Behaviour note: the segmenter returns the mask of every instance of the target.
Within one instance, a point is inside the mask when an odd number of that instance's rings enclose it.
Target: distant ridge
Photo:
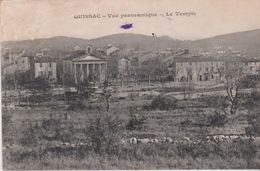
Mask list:
[[[71,37],[59,36],[43,39],[28,40],[16,41],[10,41],[2,42],[2,48],[8,47],[14,49],[26,49],[33,53],[42,49],[46,48],[50,49],[54,51],[60,51],[64,52],[70,51],[76,46],[83,48],[90,44],[96,47],[107,47],[108,44],[111,44],[120,48],[125,49],[143,50],[146,51],[162,50],[167,48],[171,48],[176,51],[179,48],[188,48],[192,50],[201,49],[209,49],[218,46],[227,47],[231,47],[235,50],[239,50],[244,51],[253,56],[260,57],[260,29],[253,30],[233,33],[226,34],[198,40],[192,41],[187,41],[177,40],[168,36],[163,36],[155,37],[147,35],[130,33],[122,33],[109,35],[93,39],[88,40],[88,39],[75,38]]]

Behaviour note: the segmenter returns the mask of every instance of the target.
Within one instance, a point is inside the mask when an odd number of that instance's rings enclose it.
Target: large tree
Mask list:
[[[227,62],[226,66],[223,72],[224,72],[224,83],[227,94],[228,99],[229,103],[229,113],[232,115],[236,114],[236,111],[239,105],[239,100],[241,96],[240,89],[241,89],[242,81],[242,80],[245,75],[244,68],[240,62]]]

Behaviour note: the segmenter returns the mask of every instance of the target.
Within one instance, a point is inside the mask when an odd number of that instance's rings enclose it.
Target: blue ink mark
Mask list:
[[[133,23],[131,24],[127,24],[121,25],[121,27],[119,28],[125,29],[129,29],[133,27]]]

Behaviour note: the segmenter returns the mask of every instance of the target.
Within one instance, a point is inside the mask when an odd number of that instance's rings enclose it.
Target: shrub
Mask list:
[[[11,122],[11,120],[12,116],[9,114],[2,113],[2,133],[5,134],[6,133]]]
[[[174,97],[162,95],[158,95],[160,96],[155,97],[152,101],[150,105],[150,108],[154,110],[157,109],[161,110],[165,110],[174,109],[176,107],[176,103],[177,101]]]
[[[199,100],[204,103],[209,107],[213,108],[216,112],[226,112],[227,107],[229,106],[228,104],[227,97],[219,95],[215,95],[211,96],[205,95],[207,96],[202,96]]]
[[[257,106],[259,106],[260,98],[260,94],[257,90],[253,90],[250,94],[249,93],[245,99],[244,106],[248,111],[247,120],[250,126],[250,127],[247,128],[247,132],[250,134],[260,135],[260,119],[259,110],[260,108]]]
[[[90,118],[90,123],[86,130],[86,134],[90,139],[93,148],[95,152],[99,154],[106,153],[110,154],[113,153],[117,153],[119,146],[119,140],[122,129],[122,123],[119,119],[118,115],[110,114],[107,113],[106,115],[99,115],[94,118]]]
[[[10,127],[12,123],[12,119],[11,121],[12,116],[9,114],[4,113],[6,112],[2,112],[2,132],[3,144],[8,142],[13,141],[10,139],[12,139],[9,134],[11,130]]]
[[[210,126],[215,127],[222,127],[227,123],[228,119],[228,118],[225,114],[221,114],[217,112],[215,114],[208,116],[208,124],[209,122]]]
[[[127,129],[130,130],[138,130],[142,129],[144,125],[147,118],[142,115],[140,115],[136,113],[137,111],[138,110],[134,107],[130,107],[129,111],[130,113],[130,118],[126,126]]]
[[[42,77],[37,77],[39,78],[36,78],[30,82],[29,82],[23,86],[26,88],[31,89],[44,90],[48,90],[46,89],[50,88],[49,82],[46,78]]]
[[[28,146],[33,147],[31,146],[37,145],[38,141],[38,136],[36,130],[32,125],[33,124],[30,124],[24,127],[20,131],[22,132],[18,134],[20,135],[20,136],[18,140],[20,144],[24,146]]]
[[[40,129],[41,130],[41,134],[40,134],[42,139],[49,140],[58,140],[60,137],[60,121],[56,119],[50,118],[48,119],[43,121],[43,122]]]

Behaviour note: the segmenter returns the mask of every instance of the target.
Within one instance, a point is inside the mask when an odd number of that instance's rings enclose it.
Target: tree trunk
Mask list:
[[[148,80],[148,84],[150,87],[150,75],[149,73]]]
[[[19,107],[20,105],[21,93],[20,89],[19,91],[18,102]]]
[[[5,91],[5,95],[4,98],[5,96],[4,100],[5,98],[4,102],[5,110],[7,107],[7,100],[6,89]]]
[[[108,113],[109,110],[109,98],[106,98],[106,104],[107,102],[106,109]]]

